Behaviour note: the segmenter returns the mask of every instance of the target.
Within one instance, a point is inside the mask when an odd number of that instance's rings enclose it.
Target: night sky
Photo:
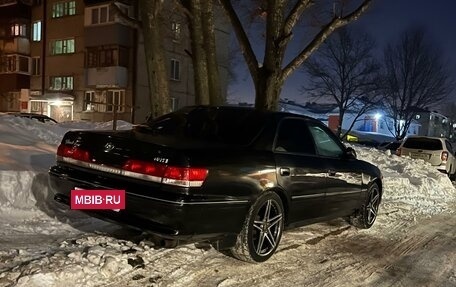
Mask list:
[[[422,27],[425,31],[427,37],[442,51],[443,57],[448,64],[448,68],[456,79],[456,0],[376,0],[371,6],[369,10],[357,21],[349,24],[351,28],[369,33],[376,42],[378,49],[377,54],[380,56],[384,47],[389,43],[394,44],[402,32],[407,29],[413,27]],[[244,65],[242,56],[236,57],[241,64],[237,64],[235,72],[237,76],[236,82],[230,86],[228,100],[231,102],[254,102],[254,89],[249,75]],[[302,103],[312,100],[304,95],[300,95],[299,89],[305,77],[302,72],[296,71],[288,80],[285,85],[281,97],[295,100]],[[456,91],[450,96],[450,100],[456,101]]]

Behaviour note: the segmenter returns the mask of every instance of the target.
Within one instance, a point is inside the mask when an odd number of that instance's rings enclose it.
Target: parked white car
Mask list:
[[[456,180],[456,161],[455,150],[447,139],[435,137],[415,136],[410,136],[405,139],[395,153],[400,156],[408,156],[415,159],[421,159],[432,164],[432,165],[437,167],[440,171],[445,172],[449,176],[451,180]]]

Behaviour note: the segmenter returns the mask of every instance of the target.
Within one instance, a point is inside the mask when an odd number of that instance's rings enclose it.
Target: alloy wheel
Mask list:
[[[258,256],[266,256],[274,251],[280,239],[282,231],[282,225],[283,215],[282,210],[278,202],[277,203],[274,199],[270,199],[264,202],[264,203],[258,211],[257,215],[253,223],[252,237],[254,250]]]
[[[377,216],[378,211],[380,202],[380,192],[378,188],[379,187],[374,186],[370,191],[368,204],[366,208],[367,216],[367,221],[368,225],[372,225],[374,222]]]

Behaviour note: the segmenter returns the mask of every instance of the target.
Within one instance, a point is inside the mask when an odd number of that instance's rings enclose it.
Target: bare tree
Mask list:
[[[220,78],[218,69],[214,25],[214,12],[215,6],[212,0],[179,0],[175,2],[184,12],[187,17],[191,43],[191,52],[187,52],[191,57],[194,70],[195,96],[196,104],[202,104],[219,105],[223,103],[221,92]]]
[[[353,5],[346,5],[345,0],[337,1],[343,4],[337,13],[332,13],[331,17],[320,26],[313,35],[296,54],[290,57],[290,61],[284,65],[285,54],[292,37],[296,26],[304,12],[308,11],[315,1],[309,0],[296,0],[292,1],[280,0],[265,0],[260,2],[258,15],[265,19],[264,46],[264,54],[263,61],[259,62],[246,31],[238,14],[234,8],[233,1],[229,0],[220,0],[222,5],[230,20],[242,51],[256,90],[255,108],[265,110],[277,110],[281,90],[285,81],[329,36],[334,30],[356,19],[367,9],[372,0],[354,1]],[[302,36],[298,41],[303,42]],[[310,13],[305,14],[310,17]]]
[[[384,102],[388,115],[393,119],[392,124],[387,124],[388,128],[397,139],[401,139],[405,137],[412,121],[414,116],[414,110],[428,108],[435,106],[442,102],[450,92],[452,84],[440,53],[436,49],[426,42],[424,32],[419,29],[415,29],[404,32],[395,46],[388,45],[384,52],[385,73],[384,78],[384,91],[385,97]]]
[[[141,15],[141,25],[144,41],[146,60],[146,65],[148,73],[149,91],[151,107],[150,106],[151,111],[150,115],[154,118],[160,116],[169,112],[169,94],[168,77],[164,52],[162,41],[161,23],[160,16],[163,6],[163,0],[139,0],[139,8]]]
[[[308,60],[304,66],[304,70],[309,76],[309,84],[302,87],[302,91],[316,97],[320,97],[329,98],[337,104],[339,111],[339,124],[337,130],[337,136],[344,138],[352,128],[355,122],[359,117],[377,105],[379,97],[377,79],[379,75],[379,65],[373,56],[374,42],[366,33],[355,39],[352,32],[345,28],[341,28],[326,41],[314,55]],[[355,114],[354,120],[346,132],[342,135],[342,128],[344,115],[349,111]]]

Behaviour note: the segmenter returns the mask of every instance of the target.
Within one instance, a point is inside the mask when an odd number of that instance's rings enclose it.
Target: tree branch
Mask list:
[[[306,8],[308,8],[310,4],[313,4],[313,0],[299,0],[295,5],[290,12],[290,13],[286,19],[283,26],[283,30],[284,40],[288,42],[290,38],[291,39],[292,30],[295,26],[300,17]]]
[[[234,30],[241,50],[253,79],[255,83],[258,81],[259,75],[259,68],[258,61],[256,57],[250,42],[246,33],[239,18],[234,9],[230,0],[220,0],[220,4],[221,3],[231,23]]]
[[[356,20],[363,13],[367,10],[372,0],[365,0],[360,6],[351,13],[343,17],[335,17],[325,26],[322,29],[304,49],[283,69],[281,77],[282,82],[299,67],[304,61],[308,59],[311,54],[328,38],[334,30],[347,24],[352,21]]]

